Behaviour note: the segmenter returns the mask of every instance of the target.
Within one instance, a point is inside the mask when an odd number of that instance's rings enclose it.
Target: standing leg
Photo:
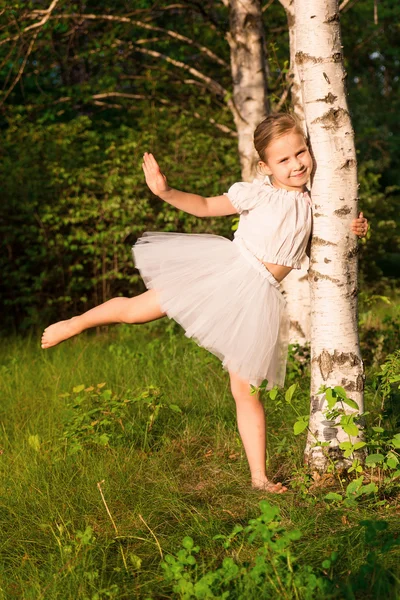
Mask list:
[[[243,443],[250,469],[253,487],[259,489],[274,493],[283,493],[287,488],[280,483],[274,484],[267,478],[266,469],[266,450],[265,417],[264,409],[258,394],[251,395],[250,383],[240,378],[237,374],[230,372],[231,390],[236,403],[238,429]]]
[[[103,325],[107,325],[117,323],[128,323],[133,324],[144,323],[158,319],[166,315],[161,309],[156,292],[153,289],[146,292],[132,298],[114,298],[80,315],[64,321],[60,321],[52,325],[45,329],[42,338],[41,346],[45,349],[49,348],[89,328]]]

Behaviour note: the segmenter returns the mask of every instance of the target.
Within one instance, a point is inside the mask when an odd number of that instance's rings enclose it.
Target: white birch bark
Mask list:
[[[310,289],[308,277],[309,259],[305,255],[300,269],[292,270],[289,274],[283,281],[281,286],[287,302],[287,309],[290,321],[289,336],[289,343],[304,345],[310,341]],[[307,132],[303,106],[301,84],[299,75],[295,60],[296,44],[296,32],[297,26],[294,5],[294,0],[279,0],[286,11],[289,34],[290,62],[289,72],[287,78],[291,86],[290,93],[292,108],[298,118],[305,133]]]
[[[230,31],[227,37],[230,46],[231,68],[233,84],[233,100],[236,110],[233,114],[238,134],[238,145],[243,181],[250,181],[255,177],[257,163],[259,159],[253,144],[253,134],[256,127],[267,115],[269,111],[268,101],[266,53],[260,0],[229,0],[230,16]]]
[[[322,448],[313,447],[315,440],[331,442],[326,450],[344,466],[346,465],[338,446],[341,441],[349,441],[349,436],[324,418],[323,411],[327,408],[324,394],[317,394],[321,384],[331,387],[340,384],[363,411],[363,395],[364,373],[359,347],[357,320],[357,240],[350,230],[351,220],[357,216],[357,177],[354,138],[346,99],[338,4],[338,0],[295,0],[296,26],[296,64],[300,74],[306,119],[316,168],[312,186],[314,218],[310,265],[311,297],[311,404],[310,431],[304,457],[314,470],[325,471],[327,459]]]

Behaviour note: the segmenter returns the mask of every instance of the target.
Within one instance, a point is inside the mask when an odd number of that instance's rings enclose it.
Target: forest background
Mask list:
[[[80,312],[115,295],[132,294],[142,288],[132,262],[130,248],[144,230],[203,231],[232,236],[230,219],[201,220],[173,209],[152,196],[146,188],[140,165],[143,152],[153,150],[174,187],[207,195],[220,194],[240,177],[236,132],[228,105],[232,89],[227,36],[229,25],[228,7],[213,2],[154,3],[143,0],[128,8],[125,3],[58,3],[45,25],[22,36],[20,31],[38,22],[46,3],[19,3],[3,8],[0,52],[3,87],[0,116],[2,201],[0,211],[0,234],[3,244],[0,267],[4,284],[1,288],[2,329],[21,330]],[[371,232],[360,253],[361,290],[384,296],[396,287],[400,271],[399,232],[400,199],[399,66],[398,22],[400,9],[395,1],[383,2],[374,16],[374,0],[342,2],[341,18],[349,99],[359,161],[360,207],[370,221]],[[268,70],[271,110],[290,108],[288,29],[285,12],[279,2],[267,2],[263,10],[268,61]]]

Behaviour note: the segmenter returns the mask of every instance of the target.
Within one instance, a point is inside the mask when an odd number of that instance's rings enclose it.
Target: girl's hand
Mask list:
[[[161,171],[159,166],[156,160],[152,154],[145,152],[143,158],[143,162],[142,166],[145,176],[146,182],[151,191],[156,195],[160,196],[171,189],[168,184],[165,175]]]
[[[364,237],[367,233],[369,225],[367,219],[364,217],[362,212],[360,212],[359,217],[353,220],[351,225],[351,229],[353,233],[360,237]]]

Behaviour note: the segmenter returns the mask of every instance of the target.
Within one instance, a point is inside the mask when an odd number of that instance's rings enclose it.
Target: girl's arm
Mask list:
[[[190,214],[200,217],[222,216],[236,214],[238,212],[231,203],[226,195],[206,198],[202,196],[195,194],[183,192],[170,187],[164,174],[162,173],[156,160],[152,154],[146,152],[143,157],[143,163],[142,165],[147,185],[153,193],[173,206]]]

